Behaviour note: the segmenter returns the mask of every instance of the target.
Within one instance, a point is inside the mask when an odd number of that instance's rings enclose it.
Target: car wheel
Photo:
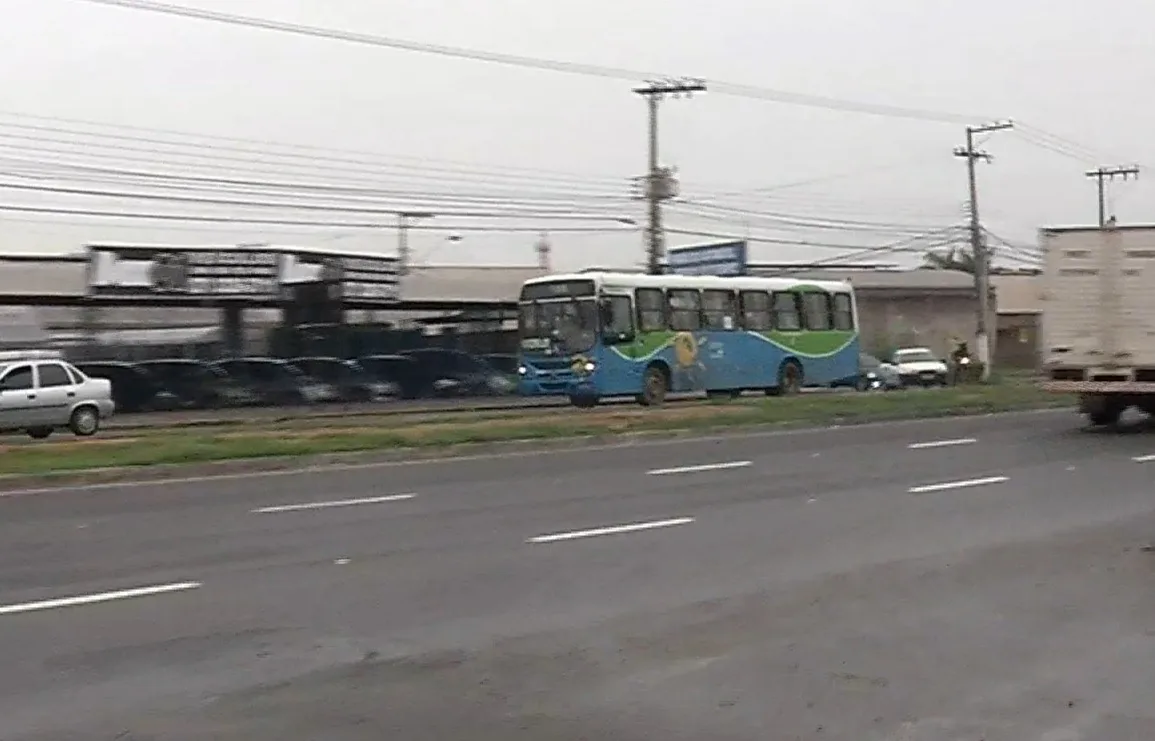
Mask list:
[[[77,409],[72,413],[69,424],[69,428],[76,436],[85,437],[94,435],[99,430],[100,422],[99,412],[93,407],[89,406],[85,406]]]
[[[53,432],[52,428],[34,428],[27,430],[27,433],[31,438],[39,440],[48,438]]]

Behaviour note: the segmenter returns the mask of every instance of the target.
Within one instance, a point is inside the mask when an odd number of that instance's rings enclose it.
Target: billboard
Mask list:
[[[399,262],[397,257],[352,255],[300,247],[288,247],[263,244],[196,247],[160,245],[108,244],[88,245],[88,295],[120,299],[136,299],[241,300],[272,302],[290,296],[289,286],[316,281],[326,285],[329,299],[383,303],[400,301]]]
[[[300,250],[287,252],[282,274],[282,283],[287,284],[314,281],[330,284],[330,298],[351,301],[392,302],[400,300],[399,261],[396,257],[352,255]]]
[[[187,297],[191,299],[274,299],[279,295],[280,257],[279,252],[264,246],[231,246],[189,248],[184,246],[97,244],[88,246],[88,295],[124,298]]]
[[[745,240],[673,248],[669,249],[667,255],[667,271],[674,274],[687,275],[741,276],[747,274],[748,253],[747,244]]]

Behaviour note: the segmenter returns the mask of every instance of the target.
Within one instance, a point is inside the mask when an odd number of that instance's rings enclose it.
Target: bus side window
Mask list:
[[[664,294],[660,289],[644,288],[639,288],[636,292],[638,330],[642,332],[662,331],[666,329],[665,302]]]
[[[774,328],[781,331],[799,331],[801,327],[801,315],[800,317],[798,294],[791,292],[775,292],[773,296],[774,318]]]
[[[854,331],[854,326],[853,305],[849,294],[838,293],[833,296],[833,307],[834,329],[842,331]]]
[[[771,301],[769,293],[762,291],[742,291],[740,295],[742,318],[742,327],[747,330],[756,331],[769,331],[772,327]]]
[[[702,295],[702,303],[705,328],[709,330],[720,331],[728,331],[737,329],[735,305],[735,296],[731,291],[719,290],[703,290]]]
[[[667,292],[669,310],[670,328],[675,331],[695,331],[701,329],[701,296],[697,290],[673,289]]]
[[[832,324],[830,295],[824,292],[809,292],[801,294],[804,311],[805,328],[812,331],[823,331],[831,329]]]

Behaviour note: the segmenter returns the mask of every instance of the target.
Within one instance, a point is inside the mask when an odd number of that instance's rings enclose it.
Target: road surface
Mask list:
[[[1085,433],[1071,413],[1038,413],[610,447],[595,450],[5,495],[0,500],[0,734],[7,741],[368,741],[787,740],[883,741],[1122,741],[1155,739],[1155,555],[1141,548],[1155,535],[1155,435]]]

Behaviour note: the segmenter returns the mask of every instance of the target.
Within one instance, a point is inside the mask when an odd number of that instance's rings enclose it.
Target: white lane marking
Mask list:
[[[364,498],[325,501],[264,507],[250,510],[251,514],[263,514],[280,513],[331,508],[387,503],[406,500],[414,498],[416,494],[401,494]]]
[[[706,464],[649,470],[646,474],[655,476],[703,472],[732,469],[743,468],[752,466],[752,461],[747,460],[745,461],[736,461],[721,463]]]
[[[578,531],[564,532],[538,536],[528,539],[527,543],[547,543],[608,535],[627,533],[682,525],[694,522],[694,518],[679,518],[614,526]]]
[[[916,443],[911,443],[906,447],[913,450],[938,448],[972,444],[977,443],[977,438],[961,438],[957,439],[941,440]]]
[[[1155,461],[1155,454],[1151,455],[1136,456],[1131,459],[1135,462],[1143,463]]]
[[[295,468],[266,471],[254,471],[167,477],[110,482],[80,483],[67,485],[5,490],[0,492],[0,499],[47,494],[86,493],[96,491],[143,488],[310,475],[326,475],[338,472],[468,463],[498,459],[511,459],[552,455],[580,455],[624,448],[657,448],[681,446],[706,442],[728,442],[736,439],[765,438],[827,435],[832,431],[857,432],[880,427],[910,427],[1047,415],[1070,414],[1069,407],[1009,412],[986,413],[951,417],[890,420],[849,425],[832,425],[807,428],[745,431],[692,437],[649,440],[632,440],[609,444],[496,452],[423,458],[412,460],[390,460],[353,463],[310,464]],[[20,475],[2,475],[0,479],[20,478]]]
[[[964,480],[919,486],[908,489],[908,492],[913,494],[934,492],[962,488],[974,487],[994,484],[1006,482],[1010,478],[1003,476],[993,476],[982,478]]]
[[[198,589],[203,585],[198,582],[184,582],[178,583],[150,586],[78,596],[0,606],[0,615],[6,615],[94,604]]]

